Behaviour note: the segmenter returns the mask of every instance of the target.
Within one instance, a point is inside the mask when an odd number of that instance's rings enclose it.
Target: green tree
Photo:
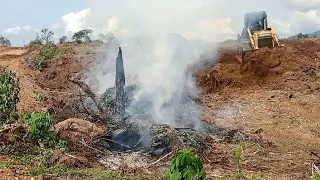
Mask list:
[[[297,36],[297,38],[303,38],[303,34],[301,33],[300,32]]]
[[[63,44],[67,42],[67,36],[62,36],[59,40],[59,44]]]
[[[0,38],[0,46],[11,46],[11,44],[10,40],[1,35]]]
[[[91,38],[90,37],[92,32],[94,32],[90,29],[85,29],[83,30],[82,30],[73,34],[72,39],[73,40],[78,43],[87,42],[92,42]]]
[[[41,42],[46,44],[53,43],[52,38],[54,34],[54,32],[52,31],[50,31],[46,28],[45,28],[41,30],[41,33],[40,38],[38,34],[37,35],[37,39],[41,39],[39,40],[43,41]]]

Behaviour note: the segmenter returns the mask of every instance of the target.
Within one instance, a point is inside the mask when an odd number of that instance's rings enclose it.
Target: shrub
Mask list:
[[[38,39],[36,39],[32,41],[29,43],[30,48],[31,47],[38,44],[38,45],[42,45],[42,41]]]
[[[8,46],[11,46],[11,44],[10,40],[1,35],[0,38],[0,46],[6,46],[4,47]]]
[[[32,139],[37,141],[41,139],[42,140],[44,141],[49,148],[63,150],[61,151],[66,151],[67,145],[66,141],[59,140],[59,139],[54,132],[50,131],[50,127],[54,124],[54,118],[46,111],[41,111],[39,112],[35,112],[31,113],[29,117],[27,117],[30,127],[29,134]]]
[[[171,161],[171,162],[169,166],[168,171],[165,177],[165,179],[169,180],[192,179],[201,179],[201,180],[205,179],[206,174],[203,168],[203,164],[201,160],[197,157],[196,158],[196,153],[194,149],[183,149],[185,150],[180,150],[174,157]]]
[[[83,30],[82,30],[73,34],[72,39],[73,40],[78,43],[87,42],[92,42],[91,38],[90,37],[90,36],[93,31],[90,29],[85,29]]]
[[[55,45],[51,44],[49,44],[44,46],[40,49],[40,50],[38,54],[33,58],[33,62],[36,63],[35,66],[35,68],[41,71],[45,68],[46,68],[49,62],[54,58],[55,58],[58,53],[58,49]]]
[[[19,80],[13,72],[9,70],[5,69],[0,69],[0,120],[0,126],[4,123],[11,123],[12,120],[17,120],[19,117],[17,113],[16,114],[17,108],[17,104],[19,101]]]

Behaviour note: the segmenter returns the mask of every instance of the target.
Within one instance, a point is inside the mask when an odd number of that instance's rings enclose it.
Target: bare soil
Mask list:
[[[267,146],[259,145],[258,152],[245,151],[242,159],[243,169],[245,173],[263,174],[264,179],[308,179],[311,175],[311,168],[312,156],[320,154],[320,106],[319,102],[320,94],[320,56],[320,39],[300,39],[298,40],[284,40],[280,42],[286,46],[273,49],[263,49],[248,54],[245,58],[244,64],[239,64],[235,57],[235,41],[230,41],[223,43],[218,55],[218,63],[212,66],[209,71],[203,71],[198,74],[198,85],[202,91],[202,96],[204,119],[208,122],[217,126],[240,130],[254,136],[260,137],[271,143]],[[75,96],[77,87],[69,81],[70,77],[86,71],[98,57],[101,47],[87,44],[68,44],[76,53],[68,58],[61,58],[51,63],[49,67],[42,72],[30,69],[27,60],[38,50],[34,48],[0,48],[0,65],[5,66],[17,73],[20,80],[21,91],[20,95],[19,112],[29,112],[44,109],[51,109],[58,122],[78,116],[72,106],[71,99]],[[205,163],[208,179],[223,179],[233,176],[236,172],[234,160],[234,152],[238,146],[233,144],[218,144],[213,141],[212,151],[200,155]],[[168,157],[162,161],[142,171],[148,174],[159,174],[159,169],[164,171],[170,157]],[[0,178],[13,179],[17,178],[22,179],[28,177],[20,177],[8,168],[0,168]]]
[[[213,80],[209,78],[203,79],[203,75],[199,77],[200,85],[204,92],[203,98],[205,117],[206,120],[219,126],[240,129],[251,134],[257,134],[270,142],[274,143],[274,148],[268,149],[262,149],[263,155],[259,154],[245,158],[245,170],[255,172],[261,171],[264,174],[266,179],[308,179],[310,176],[311,153],[320,154],[320,126],[319,122],[320,112],[319,96],[320,80],[317,54],[320,50],[320,40],[316,39],[303,39],[299,40],[283,40],[282,43],[286,46],[273,49],[264,49],[248,54],[245,58],[245,62],[241,65],[230,55],[235,53],[234,49],[230,49],[227,43],[220,52],[220,59],[219,63],[213,66],[211,71],[201,73],[214,74],[219,74],[219,78]],[[230,82],[227,86],[218,86],[213,93],[206,91],[211,81],[217,81],[217,80]]]

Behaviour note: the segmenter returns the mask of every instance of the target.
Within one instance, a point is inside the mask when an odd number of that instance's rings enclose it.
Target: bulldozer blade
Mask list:
[[[243,61],[242,57],[238,55],[235,56],[240,63],[244,62]]]

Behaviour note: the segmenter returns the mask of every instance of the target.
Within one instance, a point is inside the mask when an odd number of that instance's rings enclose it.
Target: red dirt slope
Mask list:
[[[245,163],[244,168],[246,172],[252,171],[256,172],[261,171],[266,179],[308,179],[310,176],[310,153],[320,154],[320,126],[319,122],[320,112],[320,73],[318,55],[320,51],[320,39],[300,39],[298,40],[284,40],[280,42],[286,46],[273,49],[264,49],[248,54],[245,58],[244,64],[240,65],[234,58],[235,50],[229,42],[223,46],[219,53],[219,62],[212,67],[210,71],[199,73],[198,79],[199,85],[203,91],[204,115],[207,121],[222,127],[230,127],[236,129],[241,129],[249,133],[258,135],[275,144],[275,148],[260,149],[262,154],[251,155],[243,159]]]

